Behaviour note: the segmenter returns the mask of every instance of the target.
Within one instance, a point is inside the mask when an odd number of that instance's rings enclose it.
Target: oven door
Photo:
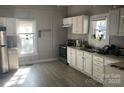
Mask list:
[[[67,59],[67,47],[65,46],[59,46],[59,56],[65,59]]]

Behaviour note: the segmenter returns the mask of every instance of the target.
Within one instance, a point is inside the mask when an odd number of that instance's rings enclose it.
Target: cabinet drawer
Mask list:
[[[100,74],[104,73],[104,66],[100,66],[95,64],[93,64],[93,72],[98,73],[102,73]]]
[[[102,58],[97,56],[93,56],[93,60],[95,60],[103,62],[105,60]]]
[[[104,62],[102,61],[94,60],[93,58],[93,64],[103,67],[104,66]]]

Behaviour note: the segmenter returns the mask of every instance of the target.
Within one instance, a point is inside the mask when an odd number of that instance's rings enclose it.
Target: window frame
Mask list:
[[[17,41],[17,46],[19,49],[18,48],[19,56],[20,57],[34,56],[37,55],[37,33],[36,24],[36,20],[32,19],[16,19],[16,29],[17,39],[18,43]],[[20,54],[20,48],[19,39],[18,26],[18,21],[30,21],[34,22],[34,32],[31,33],[34,33],[34,52],[32,53],[24,54]],[[21,33],[20,32],[20,34],[21,34]],[[28,33],[27,32],[27,34],[28,34]],[[30,34],[30,33],[29,32],[29,34]]]

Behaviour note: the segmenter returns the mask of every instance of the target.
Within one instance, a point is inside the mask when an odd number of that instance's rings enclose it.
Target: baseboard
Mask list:
[[[24,64],[25,62],[23,64],[21,61],[20,65],[22,66],[22,65],[34,64],[40,63],[47,62],[57,61],[59,59],[57,58],[50,58],[48,59],[43,59],[34,61],[30,61],[30,63],[26,62],[27,63],[25,64]]]

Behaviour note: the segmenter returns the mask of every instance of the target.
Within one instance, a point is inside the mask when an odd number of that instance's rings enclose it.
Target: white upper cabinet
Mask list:
[[[68,17],[70,18],[64,18],[63,21],[63,27],[68,27],[72,26],[72,17]]]
[[[73,17],[73,19],[72,32],[74,34],[87,34],[88,32],[88,16],[84,15],[80,16]]]
[[[111,10],[109,13],[109,35],[112,36],[117,36],[119,32],[119,17],[120,19],[119,12],[121,10],[117,9],[113,9],[115,10]]]
[[[14,18],[6,18],[6,23],[7,31],[7,35],[16,35],[16,19]]]
[[[115,9],[110,11],[109,14],[109,35],[112,36],[124,36],[124,8],[120,8],[122,9]]]
[[[72,29],[72,33],[75,34],[77,33],[77,17],[73,17],[73,21],[72,24],[73,22]]]
[[[124,8],[121,8],[120,11],[120,27],[119,32],[119,36],[124,36]]]

